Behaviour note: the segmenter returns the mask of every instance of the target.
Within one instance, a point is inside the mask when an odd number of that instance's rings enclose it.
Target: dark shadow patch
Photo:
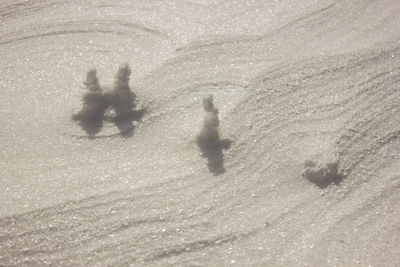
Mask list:
[[[90,139],[94,139],[96,134],[101,131],[104,122],[110,122],[114,123],[122,137],[129,137],[133,136],[135,127],[134,122],[137,121],[137,122],[141,121],[146,112],[146,108],[136,109],[136,96],[130,89],[129,82],[131,71],[128,64],[123,64],[120,67],[116,75],[112,91],[103,93],[98,81],[96,74],[96,70],[88,70],[84,84],[86,88],[90,91],[83,96],[84,106],[80,112],[72,116],[72,119],[76,121],[89,136]]]
[[[122,137],[129,137],[133,136],[134,130],[134,121],[141,121],[146,111],[146,109],[135,110],[137,105],[136,96],[132,91],[129,85],[130,76],[131,72],[130,68],[128,64],[124,64],[119,67],[119,69],[115,77],[113,91],[104,95],[109,100],[110,106],[114,109],[115,115],[110,119],[120,131]]]
[[[78,123],[84,131],[88,134],[89,138],[93,138],[103,127],[104,115],[106,111],[109,106],[109,102],[103,95],[96,74],[96,70],[89,70],[86,75],[86,80],[84,84],[87,90],[89,90],[82,98],[83,104],[83,108],[76,114],[72,115],[72,119]]]
[[[133,136],[134,130],[135,127],[133,122],[136,121],[138,122],[142,120],[143,117],[146,112],[145,108],[137,110],[132,110],[128,112],[122,114],[116,115],[115,116],[110,118],[110,121],[113,122],[118,129],[122,137],[129,137]]]
[[[319,187],[324,188],[333,183],[334,184],[339,185],[345,177],[338,172],[338,162],[331,162],[325,163],[315,162],[311,160],[306,160],[304,163],[304,170],[302,176]]]
[[[223,173],[226,171],[224,167],[224,156],[222,152],[223,149],[229,149],[231,145],[232,141],[228,139],[221,139],[219,135],[219,128],[218,109],[214,108],[212,95],[208,97],[203,99],[203,106],[206,113],[203,123],[203,127],[196,139],[196,142],[202,154],[202,156],[206,158],[208,162],[208,168],[214,175],[218,175]]]

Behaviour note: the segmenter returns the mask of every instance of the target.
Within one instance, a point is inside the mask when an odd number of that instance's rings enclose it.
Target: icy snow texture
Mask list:
[[[0,122],[0,215],[0,265],[168,265],[264,265],[363,266],[400,265],[400,139],[400,0],[380,0],[222,1],[216,0],[194,1],[175,0],[99,1],[22,1],[12,0],[0,2]],[[88,69],[95,67],[101,84],[112,81],[120,62],[129,62],[132,71],[130,85],[148,111],[130,138],[118,138],[119,129],[113,124],[106,124],[98,135],[104,137],[92,140],[76,137],[85,133],[69,117],[81,108],[80,96],[87,90],[80,88]],[[212,93],[218,112],[222,136],[232,139],[232,147],[224,153],[225,173],[216,176],[209,172],[195,141],[203,122],[202,99]],[[337,170],[344,178],[340,183],[319,187],[302,177],[305,160],[318,161],[322,166],[337,157]]]

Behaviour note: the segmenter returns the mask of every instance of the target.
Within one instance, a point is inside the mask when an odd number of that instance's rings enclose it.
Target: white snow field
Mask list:
[[[126,1],[86,0],[2,0],[0,7],[0,266],[11,266],[228,266],[400,266],[400,0],[394,0],[139,0]],[[82,108],[82,97],[87,91],[83,84],[88,70],[95,68],[100,85],[110,92],[120,65],[129,64],[131,71],[129,84],[136,97],[138,107],[147,109],[142,120],[133,122],[130,135],[124,135],[110,120],[104,120],[103,127],[93,138],[70,118]]]

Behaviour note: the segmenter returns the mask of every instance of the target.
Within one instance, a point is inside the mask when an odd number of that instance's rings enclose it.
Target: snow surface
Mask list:
[[[178,0],[92,1],[36,0],[8,0],[0,2],[0,214],[0,265],[142,265],[215,266],[224,265],[255,266],[266,265],[357,266],[399,266],[400,260],[400,1],[396,0],[252,0]],[[131,66],[130,86],[137,97],[138,104],[147,109],[142,121],[136,124],[132,136],[121,136],[116,125],[107,122],[92,140],[70,117],[81,109],[86,71],[96,67],[100,85],[112,84],[119,65],[125,62]],[[203,128],[203,98],[213,95],[220,137],[231,141],[230,148],[222,151],[223,171],[211,172],[196,140]]]

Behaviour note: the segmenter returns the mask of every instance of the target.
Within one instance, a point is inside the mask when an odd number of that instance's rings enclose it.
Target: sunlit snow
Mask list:
[[[0,2],[0,266],[167,266],[370,266],[400,266],[400,0],[253,0],[168,0],[109,1],[105,0],[8,0]]]

